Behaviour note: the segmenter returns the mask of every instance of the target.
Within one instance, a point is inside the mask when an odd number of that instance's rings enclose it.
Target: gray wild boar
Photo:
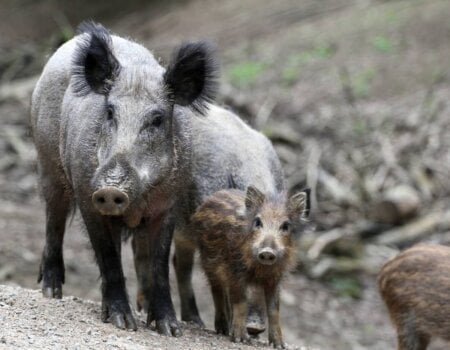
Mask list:
[[[168,265],[170,246],[175,223],[171,209],[191,181],[191,123],[196,114],[207,112],[207,103],[212,101],[216,90],[216,65],[210,47],[202,42],[182,45],[175,53],[167,69],[161,66],[149,51],[135,42],[113,35],[101,25],[86,22],[79,27],[80,34],[60,47],[49,59],[32,95],[31,122],[34,139],[38,154],[38,167],[41,191],[46,205],[46,242],[42,257],[38,281],[42,283],[43,295],[61,299],[64,280],[64,266],[62,248],[66,219],[71,209],[78,207],[89,236],[101,274],[102,288],[102,320],[120,328],[137,329],[136,323],[130,309],[121,262],[121,238],[131,233],[137,272],[148,307],[148,322],[155,320],[158,331],[164,334],[180,335],[181,331],[172,304],[168,279]],[[149,263],[145,268],[146,274],[140,274],[140,259]]]
[[[174,209],[176,220],[176,226],[174,239],[175,247],[174,263],[177,277],[181,303],[181,317],[183,321],[193,322],[203,326],[196,303],[192,285],[192,276],[194,256],[196,248],[196,242],[195,238],[188,228],[191,217],[195,210],[208,196],[217,191],[229,187],[228,179],[231,174],[237,188],[244,190],[251,184],[255,184],[266,193],[275,193],[282,192],[285,187],[283,173],[279,159],[271,143],[265,136],[251,128],[233,113],[210,104],[209,113],[203,117],[195,118],[195,122],[191,126],[192,130],[191,143],[192,147],[191,160],[192,182],[187,184],[187,190],[181,192]],[[150,283],[147,278],[151,273],[145,248],[148,243],[148,236],[142,235],[134,240],[135,263],[139,284],[139,288],[137,297],[138,309],[146,309],[148,305],[145,296]],[[248,325],[250,333],[256,334],[264,330],[264,310],[259,307],[264,297],[261,290],[257,290],[250,293],[250,312]]]

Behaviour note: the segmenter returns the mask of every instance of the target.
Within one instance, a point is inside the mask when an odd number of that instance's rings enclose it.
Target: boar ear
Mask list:
[[[307,218],[309,214],[310,208],[310,189],[305,189],[291,196],[288,201],[287,208],[289,216],[294,220],[299,220]]]
[[[210,45],[204,42],[196,43],[184,43],[173,55],[172,60],[164,76],[165,82],[169,91],[169,98],[176,104],[183,106],[188,106],[200,114],[205,114],[207,107],[207,103],[213,102],[218,89],[217,77],[218,75],[218,65],[215,59],[214,51]]]
[[[246,193],[245,204],[246,208],[248,211],[252,211],[256,210],[261,207],[265,199],[265,195],[255,187],[253,186],[249,186]]]
[[[74,78],[73,85],[73,91],[79,95],[84,95],[92,91],[101,94],[107,94],[110,90],[112,85],[120,70],[120,65],[112,51],[112,41],[111,36],[107,29],[100,25],[92,22],[83,22],[78,29],[79,34],[85,33],[84,36],[78,39],[78,43],[73,60],[73,64],[72,73]]]

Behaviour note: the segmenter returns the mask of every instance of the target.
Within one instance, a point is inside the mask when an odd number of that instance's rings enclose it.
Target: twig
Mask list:
[[[323,169],[319,167],[318,176],[318,182],[322,183],[327,191],[333,198],[337,202],[343,204],[358,205],[358,198],[354,192],[346,186],[341,183],[333,176],[327,172]]]
[[[313,209],[318,208],[317,203],[317,188],[319,168],[319,164],[321,155],[321,151],[316,142],[313,142],[310,147],[309,157],[307,163],[307,168],[306,179],[307,185],[311,189],[310,198],[311,202],[311,206]]]

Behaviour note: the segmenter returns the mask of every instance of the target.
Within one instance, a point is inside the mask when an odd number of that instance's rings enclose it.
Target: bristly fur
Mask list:
[[[402,252],[383,266],[378,276],[378,286],[380,294],[387,307],[391,319],[397,331],[397,349],[402,350],[417,349],[426,350],[429,342],[437,337],[450,342],[450,322],[448,318],[450,311],[450,296],[448,292],[450,285],[450,248],[442,245],[421,243]]]
[[[204,42],[198,42],[194,43],[184,43],[174,54],[164,77],[171,98],[177,104],[188,106],[195,112],[205,115],[208,108],[208,103],[214,102],[218,89],[218,63],[215,57],[214,50],[211,44]]]
[[[90,34],[96,32],[103,32],[110,36],[111,32],[106,28],[102,25],[93,21],[94,20],[87,20],[82,22],[78,25],[78,26],[76,30],[76,35],[80,35],[81,34],[86,33]]]
[[[92,91],[102,94],[107,94],[111,88],[114,80],[118,75],[120,71],[120,65],[117,59],[114,57],[111,36],[109,31],[101,25],[90,21],[80,23],[77,32],[79,34],[89,34],[79,40],[72,62],[72,71],[73,81],[72,86],[73,92],[79,96],[83,96]]]

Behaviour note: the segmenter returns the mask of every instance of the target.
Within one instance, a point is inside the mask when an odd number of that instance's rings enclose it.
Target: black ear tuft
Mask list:
[[[169,96],[176,105],[188,106],[200,114],[205,114],[207,109],[207,104],[214,101],[218,88],[218,66],[212,46],[205,42],[199,42],[195,43],[184,43],[174,54],[172,60],[165,74],[164,79],[169,91]]]
[[[72,85],[74,93],[81,95],[85,95],[91,91],[101,94],[107,94],[110,90],[115,78],[119,75],[120,65],[112,51],[112,39],[109,31],[101,25],[90,21],[81,23],[77,29],[77,33],[83,34],[84,37],[79,38],[76,50],[73,59],[72,65],[73,85]]]
[[[109,30],[102,25],[93,21],[94,20],[87,20],[82,22],[78,25],[78,26],[76,30],[76,35],[79,35],[84,33],[88,33],[90,34],[96,32],[102,32],[108,35],[112,34]]]

